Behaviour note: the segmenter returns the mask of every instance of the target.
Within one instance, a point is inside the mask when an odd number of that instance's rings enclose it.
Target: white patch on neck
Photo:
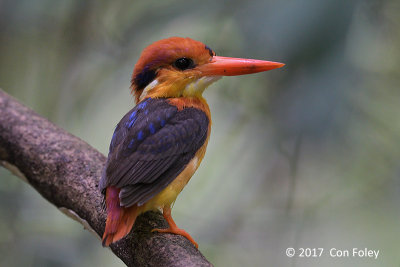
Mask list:
[[[156,78],[155,80],[154,80],[149,84],[145,87],[141,94],[139,98],[139,101],[142,101],[147,95],[149,90],[150,90],[154,88],[158,85],[158,82]]]
[[[196,96],[194,95],[202,94],[205,89],[211,84],[216,81],[220,79],[223,76],[204,76],[186,85],[185,90],[184,88],[183,96]]]

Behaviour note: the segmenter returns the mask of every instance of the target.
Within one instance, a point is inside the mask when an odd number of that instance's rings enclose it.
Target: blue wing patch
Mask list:
[[[117,126],[112,139],[105,171],[101,179],[99,187],[103,192],[107,186],[111,185],[121,188],[120,198],[122,206],[142,205],[157,194],[176,178],[194,156],[197,151],[204,143],[207,137],[209,120],[203,111],[193,108],[186,108],[180,111],[165,99],[149,99],[139,104],[124,116]]]

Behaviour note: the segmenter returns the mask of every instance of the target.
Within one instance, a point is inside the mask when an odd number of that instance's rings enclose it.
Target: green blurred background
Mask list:
[[[205,43],[219,55],[263,59],[283,62],[288,65],[281,69],[254,75],[224,78],[204,92],[213,114],[213,129],[207,153],[201,167],[175,203],[173,214],[178,225],[191,233],[208,259],[217,266],[400,266],[400,118],[400,2],[396,0],[378,1],[319,0],[305,1],[214,1],[207,0],[129,1],[32,0],[0,1],[0,87],[51,121],[83,139],[105,154],[115,125],[134,104],[129,94],[130,75],[142,49],[154,41],[171,36],[187,36]],[[5,170],[0,168],[0,266],[124,266],[108,249],[103,249],[98,239],[44,200],[31,188]],[[380,250],[379,259],[329,257],[329,248],[350,249],[354,247]],[[325,248],[322,258],[289,258],[284,254],[287,247]]]

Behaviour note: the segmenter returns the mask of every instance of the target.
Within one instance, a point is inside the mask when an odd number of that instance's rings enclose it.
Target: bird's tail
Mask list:
[[[138,206],[134,205],[130,207],[120,207],[119,195],[120,189],[111,186],[106,189],[106,201],[107,217],[105,230],[102,238],[102,242],[103,246],[109,246],[110,244],[119,240],[128,234],[132,228],[138,214]]]

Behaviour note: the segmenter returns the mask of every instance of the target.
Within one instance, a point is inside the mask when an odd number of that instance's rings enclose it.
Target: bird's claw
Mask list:
[[[178,228],[165,228],[163,229],[157,228],[153,229],[152,228],[151,232],[168,233],[179,235],[180,235],[186,238],[198,249],[198,243],[194,241],[194,240],[185,230]]]

